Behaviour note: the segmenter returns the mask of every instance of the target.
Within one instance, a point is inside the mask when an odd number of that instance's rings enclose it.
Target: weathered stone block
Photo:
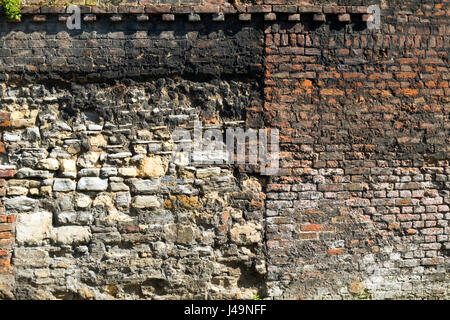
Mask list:
[[[18,196],[20,197],[8,198],[5,201],[5,205],[8,210],[19,211],[17,212],[25,211],[29,211],[35,209],[38,202],[38,200],[30,198],[23,196]]]
[[[19,247],[15,248],[13,262],[15,266],[24,267],[49,267],[51,260],[49,256],[49,252],[42,248],[29,248]]]
[[[59,163],[57,159],[49,158],[41,160],[38,163],[38,168],[42,169],[47,170],[55,171],[59,169]]]
[[[219,175],[221,170],[217,167],[212,167],[214,168],[197,169],[196,174],[197,178],[204,178],[217,176]]]
[[[66,192],[73,191],[76,189],[76,185],[74,181],[70,179],[58,178],[57,177],[54,181],[53,187],[53,191],[62,192]]]
[[[78,176],[81,177],[98,177],[100,174],[100,169],[98,168],[84,168],[78,171]]]
[[[44,179],[51,178],[53,177],[53,173],[43,170],[35,170],[28,168],[20,168],[16,174],[17,178],[40,178]]]
[[[166,162],[162,160],[162,158],[158,156],[154,156],[152,157],[145,157],[141,160],[140,171],[140,176],[145,177],[154,178],[164,176],[168,166]]]
[[[116,204],[118,207],[122,207],[126,208],[129,207],[131,200],[131,196],[129,192],[118,192],[116,195]]]
[[[74,225],[89,225],[93,223],[94,218],[92,213],[84,211],[62,211],[64,212],[59,212],[57,215],[57,221],[59,225],[65,225],[69,224]]]
[[[111,182],[110,185],[110,190],[113,192],[124,191],[128,191],[129,189],[129,188],[125,183],[121,182]]]
[[[82,177],[78,182],[77,186],[77,190],[84,191],[106,191],[108,187],[108,181],[107,179],[103,179],[96,177]]]
[[[53,228],[51,238],[55,241],[60,244],[76,244],[87,243],[90,241],[91,235],[90,228],[81,226],[61,226],[63,227]]]
[[[11,186],[7,188],[7,195],[10,196],[25,196],[28,194],[29,190],[28,188],[19,186]]]
[[[133,179],[129,179],[132,193],[137,194],[151,194],[155,193],[159,190],[160,182],[156,180],[147,180]]]
[[[192,226],[180,226],[177,231],[177,240],[175,240],[179,243],[187,244],[191,244],[194,242],[195,236],[195,228]]]
[[[136,168],[132,167],[128,167],[124,168],[119,168],[118,172],[120,176],[125,177],[136,177],[138,174],[138,170]]]
[[[133,198],[132,206],[135,208],[141,209],[150,208],[160,208],[161,204],[156,196],[137,196]]]
[[[89,206],[92,202],[89,196],[81,194],[77,194],[74,198],[74,205],[78,208],[84,209],[85,208],[89,207]]]
[[[52,213],[45,211],[39,211],[31,213],[19,213],[16,217],[16,241],[21,244],[33,244],[35,245],[41,243],[42,240],[49,238],[51,234],[52,224]]]
[[[72,178],[76,178],[77,174],[77,172],[76,161],[71,159],[61,159],[60,162],[60,166],[61,174],[63,177]]]
[[[115,167],[102,167],[100,171],[100,177],[105,178],[112,176],[116,176],[118,172],[117,168]]]

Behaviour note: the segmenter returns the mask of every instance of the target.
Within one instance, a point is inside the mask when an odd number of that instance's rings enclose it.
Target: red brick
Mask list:
[[[366,77],[366,75],[362,73],[343,73],[343,78],[346,79],[365,79]]]
[[[345,6],[326,5],[325,5],[323,8],[323,12],[326,13],[334,13],[332,14],[341,13],[346,13],[346,11],[347,11]]]
[[[114,6],[107,7],[93,6],[91,12],[95,14],[113,13],[117,13],[118,11],[118,7]]]
[[[21,14],[39,14],[40,12],[40,6],[34,6],[28,5],[21,8]]]
[[[406,64],[410,65],[413,64],[417,64],[418,62],[418,58],[401,58],[397,59],[397,61],[399,64]]]
[[[402,95],[409,96],[418,95],[419,91],[418,89],[404,88],[406,89],[398,89],[396,92],[397,95]]]
[[[427,59],[422,59],[420,62],[423,64],[432,64],[443,65],[445,64],[443,60],[439,58],[425,58]]]
[[[124,5],[126,6],[122,6],[118,7],[118,13],[133,14],[140,13],[144,13],[145,10],[144,6],[134,6]]]
[[[11,231],[12,229],[12,225],[8,223],[4,223],[0,224],[0,232],[2,232]]]
[[[306,240],[313,240],[317,239],[317,233],[308,232],[306,233],[300,233],[299,235],[299,239]]]
[[[145,13],[169,13],[171,10],[171,6],[169,5],[148,5],[150,6],[145,6],[145,10],[144,8]]]
[[[0,232],[0,239],[10,239],[12,238],[12,234],[9,232]]]
[[[4,259],[0,259],[0,270],[2,270],[2,267],[6,267],[10,266],[10,259],[8,258]]]
[[[297,78],[302,79],[306,78],[313,79],[316,77],[316,73],[314,72],[298,72],[296,73],[291,73],[290,76],[292,78]]]
[[[268,240],[266,243],[267,245],[267,247],[271,248],[275,247],[279,247],[279,241]]]
[[[0,247],[9,247],[13,244],[13,240],[12,238],[10,239],[0,239]]]
[[[10,120],[10,113],[8,112],[0,112],[0,127],[9,127],[11,125]]]
[[[417,73],[413,72],[396,72],[395,75],[397,79],[413,79],[417,77]]]
[[[296,13],[297,11],[297,6],[291,5],[274,5],[273,8],[273,12],[288,13]]]
[[[323,73],[319,73],[319,79],[334,79],[332,78],[339,79],[341,76],[341,74],[337,72],[321,72]]]
[[[307,4],[298,7],[298,12],[301,13],[320,13],[322,12],[322,8],[319,6],[308,5],[308,3],[305,3]]]
[[[316,48],[305,48],[304,50],[304,54],[307,55],[313,56],[317,56],[321,55],[321,50]]]
[[[383,79],[385,80],[392,79],[392,74],[390,73],[372,73],[374,74],[370,74],[368,78],[370,79],[368,80],[376,80]]]
[[[352,7],[347,7],[347,12],[352,13],[357,13],[362,14],[367,13],[367,7],[365,6],[350,6]]]
[[[343,253],[344,253],[344,249],[328,249],[328,254],[331,255],[339,255]]]
[[[301,231],[321,231],[322,229],[322,225],[320,224],[304,224],[302,225],[301,226]]]
[[[267,187],[267,192],[275,191],[288,192],[290,191],[291,187],[290,185],[280,184],[268,184]]]
[[[0,177],[3,178],[10,178],[14,176],[16,172],[15,170],[0,170]]]
[[[436,235],[443,234],[443,229],[441,228],[426,228],[421,230],[421,233],[427,235]]]
[[[270,5],[250,5],[252,6],[247,6],[246,11],[249,13],[268,13],[272,12],[272,6]]]
[[[241,11],[233,6],[229,5],[221,5],[219,10],[225,14],[233,14]]]
[[[331,96],[329,95],[340,96],[344,95],[344,92],[342,90],[338,89],[321,89],[320,91],[320,95]]]
[[[194,12],[197,13],[217,13],[220,11],[220,7],[217,5],[205,5],[201,6],[194,6]]]

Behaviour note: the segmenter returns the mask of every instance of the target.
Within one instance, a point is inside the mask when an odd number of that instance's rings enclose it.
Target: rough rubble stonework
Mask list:
[[[273,299],[449,299],[450,204],[449,89],[450,8],[448,0],[382,1],[353,0],[308,2],[276,0],[233,2],[214,1],[169,3],[145,0],[118,7],[83,7],[83,29],[70,31],[65,26],[64,7],[27,2],[20,23],[0,19],[0,299],[250,299],[256,295]],[[280,170],[276,176],[262,176],[257,166],[191,165],[187,152],[171,157],[180,140],[172,134],[177,127],[192,131],[195,120],[210,128],[276,128],[280,130]],[[381,30],[367,29],[367,5],[378,4],[381,8]]]
[[[221,115],[221,109],[236,105],[245,105],[258,87],[255,83],[216,80],[204,83],[178,79],[162,78],[142,83],[92,84],[64,89],[51,85],[8,86],[4,94],[12,99],[2,101],[4,107],[13,112],[30,113],[27,109],[38,108],[37,117],[27,126],[13,126],[8,132],[20,139],[7,142],[9,165],[19,169],[13,178],[8,179],[4,204],[9,215],[16,214],[13,266],[15,270],[15,298],[129,298],[234,298],[237,293],[248,298],[262,289],[265,264],[263,238],[264,197],[261,184],[253,175],[236,174],[231,166],[193,167],[173,160],[171,152],[176,147],[169,128],[181,126],[189,128],[191,122],[209,113],[222,121],[235,121],[233,116]]]

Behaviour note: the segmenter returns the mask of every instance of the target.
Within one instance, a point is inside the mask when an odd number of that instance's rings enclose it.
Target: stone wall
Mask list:
[[[449,157],[449,84],[450,11],[448,1],[350,1],[302,3],[270,0],[259,3],[242,2],[167,3],[148,1],[120,7],[83,6],[82,30],[66,30],[64,8],[27,2],[20,23],[0,19],[0,194],[3,208],[0,214],[0,298],[30,299],[248,299],[256,295],[277,299],[357,299],[410,298],[449,299],[450,174]],[[276,176],[262,176],[257,167],[225,165],[190,165],[187,153],[172,154],[180,141],[172,134],[177,127],[192,131],[194,121],[202,121],[204,127],[222,130],[229,127],[280,129],[280,170]],[[381,5],[381,30],[367,29],[367,4]]]

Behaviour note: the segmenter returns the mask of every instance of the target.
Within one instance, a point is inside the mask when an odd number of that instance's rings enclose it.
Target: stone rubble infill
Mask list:
[[[133,198],[132,205],[135,208],[141,209],[146,208],[159,208],[161,205],[157,197],[155,196],[137,196]]]
[[[127,181],[131,182],[130,183],[131,190],[133,193],[140,194],[152,194],[158,192],[160,188],[160,182],[156,180],[145,180],[135,179],[131,179]]]
[[[34,210],[39,201],[25,196],[20,196],[18,197],[8,198],[4,201],[6,209],[15,212],[29,211]]]

